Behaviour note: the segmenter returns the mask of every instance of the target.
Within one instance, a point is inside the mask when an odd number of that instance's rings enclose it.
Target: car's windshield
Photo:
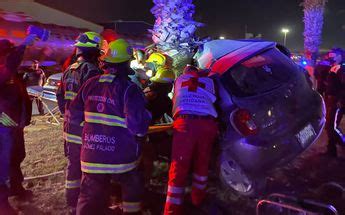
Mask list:
[[[222,83],[229,93],[237,97],[244,97],[257,95],[265,92],[269,91],[278,87],[282,84],[288,82],[298,69],[297,65],[291,60],[283,54],[278,50],[274,48],[253,57],[230,69],[222,75],[221,80]]]

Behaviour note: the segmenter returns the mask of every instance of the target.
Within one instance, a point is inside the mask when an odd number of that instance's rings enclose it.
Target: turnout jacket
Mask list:
[[[18,126],[23,127],[29,124],[31,119],[31,104],[30,99],[26,90],[26,87],[22,78],[17,72],[17,69],[21,62],[23,57],[26,46],[22,45],[17,47],[9,53],[9,55],[3,58],[0,63],[0,125],[9,127],[13,127]]]
[[[87,61],[83,59],[78,59],[74,64],[70,65],[64,73],[62,78],[61,85],[57,92],[57,97],[59,108],[61,113],[65,114],[64,117],[64,131],[63,136],[65,141],[70,143],[81,144],[82,142],[81,140],[82,124],[78,125],[70,125],[68,119],[66,118],[66,114],[69,110],[70,103],[76,96],[78,92],[81,87],[86,81],[92,77],[102,74],[102,71],[93,63]]]
[[[89,78],[102,74],[102,72],[95,64],[82,59],[82,60],[78,59],[78,60],[67,68],[63,75],[60,86],[57,91],[57,99],[59,107],[61,113],[65,114],[65,111],[69,109],[70,102],[74,99],[78,92],[80,88]]]
[[[147,131],[151,118],[150,114],[145,108],[145,100],[142,92],[136,84],[128,80],[127,77],[121,77],[111,74],[106,74],[92,78],[87,81],[82,87],[77,96],[70,106],[70,111],[67,115],[71,124],[78,125],[84,121],[82,136],[81,163],[81,170],[86,173],[113,174],[128,172],[137,166],[141,151],[140,146],[135,137],[145,135]]]

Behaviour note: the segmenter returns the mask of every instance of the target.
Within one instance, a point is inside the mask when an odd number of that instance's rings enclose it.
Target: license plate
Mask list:
[[[297,135],[296,133],[296,137],[303,148],[307,147],[309,142],[311,141],[314,136],[316,136],[316,133],[313,127],[309,124],[301,130]]]

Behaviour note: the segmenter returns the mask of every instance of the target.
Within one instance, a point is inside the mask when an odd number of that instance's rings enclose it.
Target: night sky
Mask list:
[[[256,34],[262,33],[264,39],[277,41],[282,43],[283,37],[281,30],[282,26],[290,29],[287,39],[287,45],[290,49],[295,51],[303,49],[303,37],[302,35],[304,26],[302,21],[303,15],[302,7],[298,5],[303,0],[201,0],[194,0],[196,7],[195,19],[207,25],[198,32],[200,36],[210,36],[217,37],[222,35],[230,39],[237,39],[244,38],[245,26],[247,26],[247,31]],[[81,0],[36,0],[39,2],[95,22],[101,22],[115,20],[142,20],[150,23],[154,23],[154,16],[149,12],[153,5],[152,0],[95,0],[91,1]],[[322,48],[328,48],[339,46],[345,48],[345,0],[329,0],[326,9]]]

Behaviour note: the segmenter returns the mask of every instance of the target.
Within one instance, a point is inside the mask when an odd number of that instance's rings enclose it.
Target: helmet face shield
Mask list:
[[[79,35],[77,39],[76,38],[76,43],[73,45],[77,47],[96,48],[100,48],[102,45],[102,41],[101,37],[98,33],[92,32],[86,32],[84,33]]]
[[[90,39],[89,40],[89,36],[88,38],[85,34],[83,34],[79,36],[77,40],[78,41],[84,43],[88,43],[89,42],[97,45],[98,43],[97,42]]]

